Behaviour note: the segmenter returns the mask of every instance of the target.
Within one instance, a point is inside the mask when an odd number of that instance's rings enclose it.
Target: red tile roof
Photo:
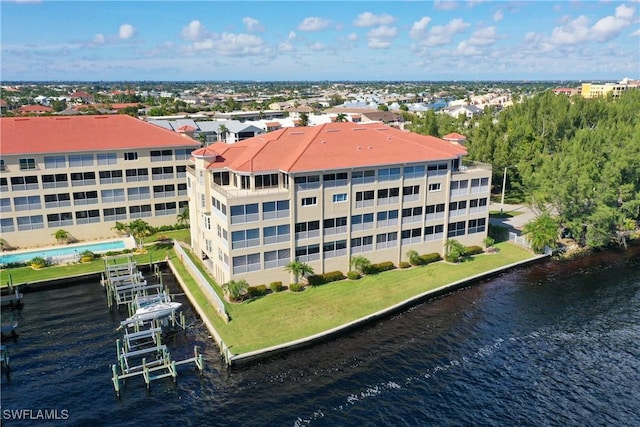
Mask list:
[[[443,136],[443,139],[448,140],[455,140],[455,141],[459,140],[463,141],[467,139],[466,136],[462,135],[458,133],[450,133],[448,134]]]
[[[145,122],[127,115],[117,115],[101,116],[86,116],[37,117],[21,118],[0,118],[0,139],[2,143],[2,155],[9,155],[47,153],[78,151],[101,151],[119,149],[137,149],[163,147],[197,148],[199,144],[190,138],[185,137],[171,131]]]
[[[209,157],[212,163],[208,164],[209,169],[227,169],[244,172],[263,172],[274,171],[297,172],[338,169],[453,159],[467,154],[466,148],[435,137],[406,132],[379,124],[358,124],[350,122],[341,122],[312,127],[285,128],[229,145],[219,144],[198,150],[193,153],[196,157]]]
[[[37,113],[52,112],[53,108],[51,107],[39,105],[24,105],[26,106],[21,106],[18,110],[22,113]]]

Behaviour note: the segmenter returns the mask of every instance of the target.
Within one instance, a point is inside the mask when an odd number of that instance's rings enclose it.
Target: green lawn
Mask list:
[[[373,313],[427,291],[458,280],[518,261],[531,258],[532,254],[523,248],[507,243],[498,244],[499,254],[475,256],[472,260],[456,265],[441,262],[404,270],[395,270],[363,278],[357,281],[341,281],[306,289],[300,293],[285,291],[237,304],[225,304],[232,320],[227,325],[215,313],[211,307],[212,319],[218,332],[234,354],[245,353],[302,338],[336,327]],[[204,298],[197,288],[197,299]]]
[[[502,212],[495,210],[497,211],[490,211],[489,214],[490,218],[511,218],[522,214],[524,212],[512,210],[514,211],[508,211]]]

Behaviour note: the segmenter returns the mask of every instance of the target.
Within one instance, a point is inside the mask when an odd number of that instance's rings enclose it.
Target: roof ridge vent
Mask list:
[[[326,132],[340,132],[340,129],[327,129]]]

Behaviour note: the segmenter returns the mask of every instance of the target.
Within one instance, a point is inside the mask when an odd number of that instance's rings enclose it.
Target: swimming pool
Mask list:
[[[121,239],[87,244],[74,244],[45,249],[36,249],[28,251],[4,254],[0,255],[0,265],[15,263],[24,263],[36,257],[41,257],[52,263],[66,262],[74,260],[74,258],[78,258],[80,253],[88,250],[95,253],[99,253],[122,250],[128,247],[127,241]]]

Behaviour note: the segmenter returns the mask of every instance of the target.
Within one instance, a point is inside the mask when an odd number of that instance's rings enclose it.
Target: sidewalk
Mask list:
[[[525,204],[504,204],[503,209],[503,213],[507,214],[512,213],[518,213],[515,216],[506,218],[490,218],[490,224],[495,225],[506,227],[511,231],[521,232],[524,225],[536,217],[535,212]],[[501,204],[496,202],[491,202],[489,208],[490,211],[500,211]]]

